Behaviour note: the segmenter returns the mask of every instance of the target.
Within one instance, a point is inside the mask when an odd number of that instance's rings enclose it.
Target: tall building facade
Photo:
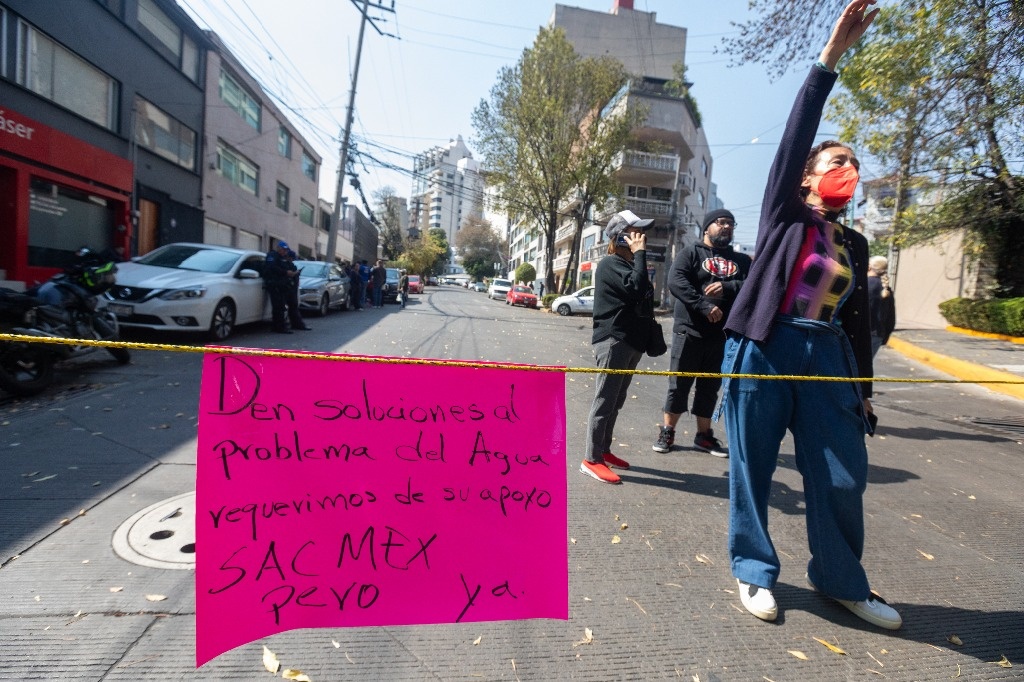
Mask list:
[[[648,256],[658,299],[668,304],[667,271],[677,247],[693,233],[707,209],[711,194],[712,160],[694,101],[681,93],[672,80],[678,76],[676,66],[685,64],[686,29],[657,22],[656,13],[633,10],[632,0],[615,0],[610,13],[556,5],[549,24],[563,30],[576,51],[583,56],[609,56],[620,60],[631,77],[600,114],[609,117],[634,105],[648,111],[646,119],[635,129],[632,147],[623,151],[616,160],[613,173],[622,185],[622,201],[606,209],[603,214],[591,215],[577,242],[575,222],[568,218],[555,234],[554,259],[550,266],[560,287],[577,288],[590,284],[595,264],[608,252],[602,227],[614,212],[627,208],[642,218],[653,218],[656,224],[648,233]],[[538,250],[534,240],[512,241],[517,247],[511,258],[514,264],[532,261],[539,274],[547,274],[546,265],[529,260]],[[570,216],[575,202],[571,198],[560,208],[560,214]]]
[[[318,184],[321,158],[265,93],[259,84],[225,46],[216,34],[207,33],[211,48],[207,56],[206,91],[206,121],[203,145],[203,161],[206,171],[203,178],[204,242],[267,251],[276,241],[286,241],[303,260],[318,257],[319,219]]]
[[[0,111],[0,196],[0,278],[17,286],[44,280],[69,262],[77,248],[114,249],[126,257],[161,243],[203,239],[201,143],[203,138],[206,39],[200,28],[171,0],[94,0],[87,2],[40,2],[36,0],[0,0]]]
[[[480,165],[459,135],[447,145],[434,147],[417,155],[413,162],[414,180],[409,206],[409,227],[423,233],[431,229],[439,228],[445,231],[449,244],[454,247],[456,236],[466,218],[470,217],[481,218],[483,210],[484,186]],[[449,272],[454,273],[462,271],[453,258],[449,264]]]

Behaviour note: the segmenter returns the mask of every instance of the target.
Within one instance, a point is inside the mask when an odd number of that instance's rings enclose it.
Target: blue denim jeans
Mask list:
[[[373,289],[373,305],[376,307],[382,307],[383,301],[383,286],[375,286]]]
[[[614,429],[618,414],[625,402],[633,374],[610,374],[598,373],[595,382],[595,396],[590,413],[585,457],[589,462],[604,463],[603,455],[610,451]],[[601,369],[635,369],[643,355],[642,351],[638,351],[624,341],[611,338],[607,338],[594,345],[596,366]]]
[[[866,599],[871,591],[861,563],[864,541],[862,497],[867,480],[867,453],[864,441],[866,431],[859,384],[793,380],[726,379],[723,404],[730,447],[730,513],[729,548],[733,575],[742,581],[770,589],[775,586],[780,570],[779,559],[768,531],[768,500],[781,442],[787,429],[793,434],[797,467],[802,476],[806,503],[806,524],[811,558],[807,569],[809,578],[818,589],[833,598],[858,601]],[[757,342],[733,335],[727,340],[723,364],[723,373],[853,377],[855,364],[849,342],[842,330],[833,324],[779,316],[767,341]]]

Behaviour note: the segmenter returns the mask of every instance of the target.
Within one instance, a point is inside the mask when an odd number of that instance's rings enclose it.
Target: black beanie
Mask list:
[[[702,227],[702,233],[707,230],[708,226],[720,218],[727,218],[733,220],[735,223],[735,217],[731,212],[725,209],[717,209],[709,212],[705,215]]]

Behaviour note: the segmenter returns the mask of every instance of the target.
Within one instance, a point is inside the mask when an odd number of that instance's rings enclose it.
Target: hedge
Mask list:
[[[957,298],[939,303],[939,311],[950,325],[977,331],[1015,336],[1024,336],[1024,298],[977,300]]]

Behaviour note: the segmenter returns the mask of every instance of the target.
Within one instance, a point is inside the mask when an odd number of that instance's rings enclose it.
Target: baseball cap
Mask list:
[[[630,227],[634,227],[638,229],[644,230],[653,225],[654,219],[641,219],[629,210],[623,210],[613,216],[609,221],[605,229],[605,234],[609,242],[617,239],[620,234]]]
[[[285,250],[289,250],[289,245],[284,241],[278,241],[275,246],[275,248],[277,248]]]

